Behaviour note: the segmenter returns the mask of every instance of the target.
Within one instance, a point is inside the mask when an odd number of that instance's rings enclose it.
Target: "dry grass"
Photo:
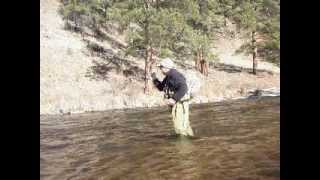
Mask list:
[[[64,22],[58,14],[59,1],[55,0],[41,0],[40,5],[40,92],[40,114],[74,113],[88,111],[100,111],[109,109],[147,107],[163,105],[163,94],[154,89],[149,95],[143,94],[143,82],[141,79],[141,72],[135,75],[130,75],[124,76],[125,72],[136,71],[144,68],[144,60],[131,57],[124,59],[125,64],[121,66],[120,70],[116,70],[116,64],[110,65],[110,59],[105,59],[98,56],[91,56],[87,46],[87,42],[83,41],[81,35],[64,30]],[[210,73],[208,78],[202,78],[205,83],[200,92],[197,102],[202,102],[215,101],[224,98],[230,98],[246,94],[247,89],[279,87],[279,74],[272,75],[267,73],[262,74],[260,78],[246,72],[231,73],[220,69],[210,69]],[[86,38],[104,48],[116,53],[120,51],[108,41],[99,42],[92,38]],[[222,50],[228,47],[222,44],[217,44],[220,51],[220,58],[227,61],[224,57],[231,53]],[[233,64],[244,66],[235,62],[228,60]],[[240,58],[242,56],[234,56],[233,60]]]

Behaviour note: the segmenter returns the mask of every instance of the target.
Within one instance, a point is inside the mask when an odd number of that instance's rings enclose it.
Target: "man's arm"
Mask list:
[[[156,86],[158,90],[163,91],[164,86],[163,86],[162,82],[157,79],[153,80],[154,85]]]
[[[159,91],[163,91],[163,87],[164,88],[167,77],[162,81],[162,82],[158,80],[155,76],[155,74],[152,75],[154,85],[156,86]]]

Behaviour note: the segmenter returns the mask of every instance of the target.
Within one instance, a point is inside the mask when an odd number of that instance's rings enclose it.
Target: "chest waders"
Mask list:
[[[178,134],[186,136],[194,136],[193,130],[192,129],[190,125],[189,118],[189,105],[190,97],[189,95],[185,95],[182,99],[174,104],[172,108],[172,118],[174,126],[175,133]],[[167,90],[169,89],[166,89],[165,97],[169,98],[173,94]]]

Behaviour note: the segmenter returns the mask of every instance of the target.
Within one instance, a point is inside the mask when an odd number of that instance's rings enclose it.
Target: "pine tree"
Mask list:
[[[156,21],[158,14],[157,5],[156,1],[140,0],[134,0],[130,1],[125,1],[115,2],[113,6],[110,9],[109,13],[111,20],[115,21],[119,23],[123,30],[129,30],[129,39],[128,37],[129,45],[129,50],[139,50],[144,52],[145,66],[145,86],[144,91],[145,93],[149,92],[152,85],[150,79],[152,69],[152,66],[155,62],[155,47],[157,47],[159,43],[159,38],[154,38],[155,34],[159,33],[158,24]]]
[[[209,57],[210,51],[209,53],[210,46],[209,39],[212,33],[210,32],[213,25],[214,25],[212,8],[206,0],[198,1],[192,0],[170,1],[158,1],[136,0],[134,1],[115,3],[109,11],[113,19],[121,23],[122,28],[129,30],[129,36],[128,40],[129,44],[129,52],[139,50],[144,52],[145,64],[145,92],[149,91],[151,85],[149,79],[152,65],[156,62],[154,58],[156,51],[159,57],[169,56],[181,58],[181,57],[194,54],[198,54],[199,67],[197,69],[201,72],[206,75],[208,74],[208,64],[207,57]]]
[[[261,34],[263,34],[265,38],[263,42],[260,46],[260,51],[261,49],[260,55],[268,61],[270,61],[279,65],[280,61],[280,1],[276,0],[265,0],[264,3],[265,9],[264,7],[263,11],[265,15],[264,17],[265,25],[263,29],[261,29]]]
[[[218,0],[218,7],[217,7],[219,14],[222,14],[224,22],[224,26],[227,26],[227,19],[231,17],[233,13],[233,8],[235,4],[235,0]]]
[[[209,51],[212,44],[210,42],[214,33],[213,32],[213,28],[217,25],[215,13],[216,4],[212,3],[215,1],[201,0],[182,0],[180,1],[172,1],[166,4],[168,7],[175,8],[178,13],[183,16],[179,24],[173,25],[174,29],[179,30],[175,33],[171,33],[168,37],[172,37],[171,39],[176,40],[173,48],[171,48],[180,59],[184,57],[194,56],[195,64],[195,68],[203,74],[208,76],[208,60],[212,59],[213,55]]]
[[[61,8],[63,16],[67,21],[68,24],[70,20],[71,21],[74,23],[74,31],[76,31],[80,29],[82,25],[82,22],[81,15],[88,13],[88,9],[82,1],[78,0],[71,0],[63,2],[65,5]]]
[[[210,50],[212,46],[212,42],[210,42],[211,38],[214,34],[212,30],[216,25],[218,23],[216,19],[216,14],[215,16],[217,6],[213,1],[203,0],[198,0],[200,1],[196,1],[198,7],[193,9],[195,9],[198,11],[190,19],[191,24],[190,24],[194,30],[192,38],[190,44],[192,44],[194,49],[194,54],[196,55],[195,59],[195,63],[196,69],[197,69],[204,75],[208,76],[208,59],[214,56],[213,55],[210,51]]]
[[[279,23],[279,12],[280,2],[273,0],[239,0],[236,5],[234,19],[239,20],[237,21],[241,26],[242,28],[249,31],[251,40],[250,44],[244,44],[241,49],[248,52],[252,55],[253,69],[253,74],[257,74],[257,68],[258,64],[257,59],[258,55],[258,48],[262,51],[269,51],[266,49],[272,49],[272,53],[277,60],[279,54],[280,46],[280,36],[279,32],[280,28]],[[259,37],[260,37],[263,41],[256,42]],[[270,57],[270,53],[265,55]]]

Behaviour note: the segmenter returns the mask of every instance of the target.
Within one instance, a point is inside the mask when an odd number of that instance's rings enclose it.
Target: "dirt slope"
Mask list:
[[[107,59],[96,56],[91,56],[87,45],[88,41],[96,43],[114,54],[118,53],[119,49],[115,48],[110,41],[99,42],[92,38],[87,37],[85,42],[79,34],[64,30],[64,23],[58,12],[60,2],[56,0],[41,0],[40,3],[40,108],[40,114],[75,113],[89,111],[99,111],[109,109],[144,107],[156,106],[163,105],[162,94],[155,90],[149,95],[142,94],[143,83],[142,79],[143,59],[125,58],[120,66],[125,70],[119,71],[118,64],[114,63],[112,58]],[[215,49],[224,65],[214,69],[210,69],[209,77],[203,79],[205,85],[203,86],[196,102],[203,102],[214,101],[246,95],[249,89],[279,87],[279,68],[267,63],[263,63],[258,67],[273,71],[274,73],[261,72],[258,77],[237,68],[242,67],[251,67],[250,59],[240,55],[233,56],[232,53],[240,42],[221,39],[216,44],[217,48]],[[139,72],[132,75],[130,72]],[[179,70],[184,70],[180,66]]]

